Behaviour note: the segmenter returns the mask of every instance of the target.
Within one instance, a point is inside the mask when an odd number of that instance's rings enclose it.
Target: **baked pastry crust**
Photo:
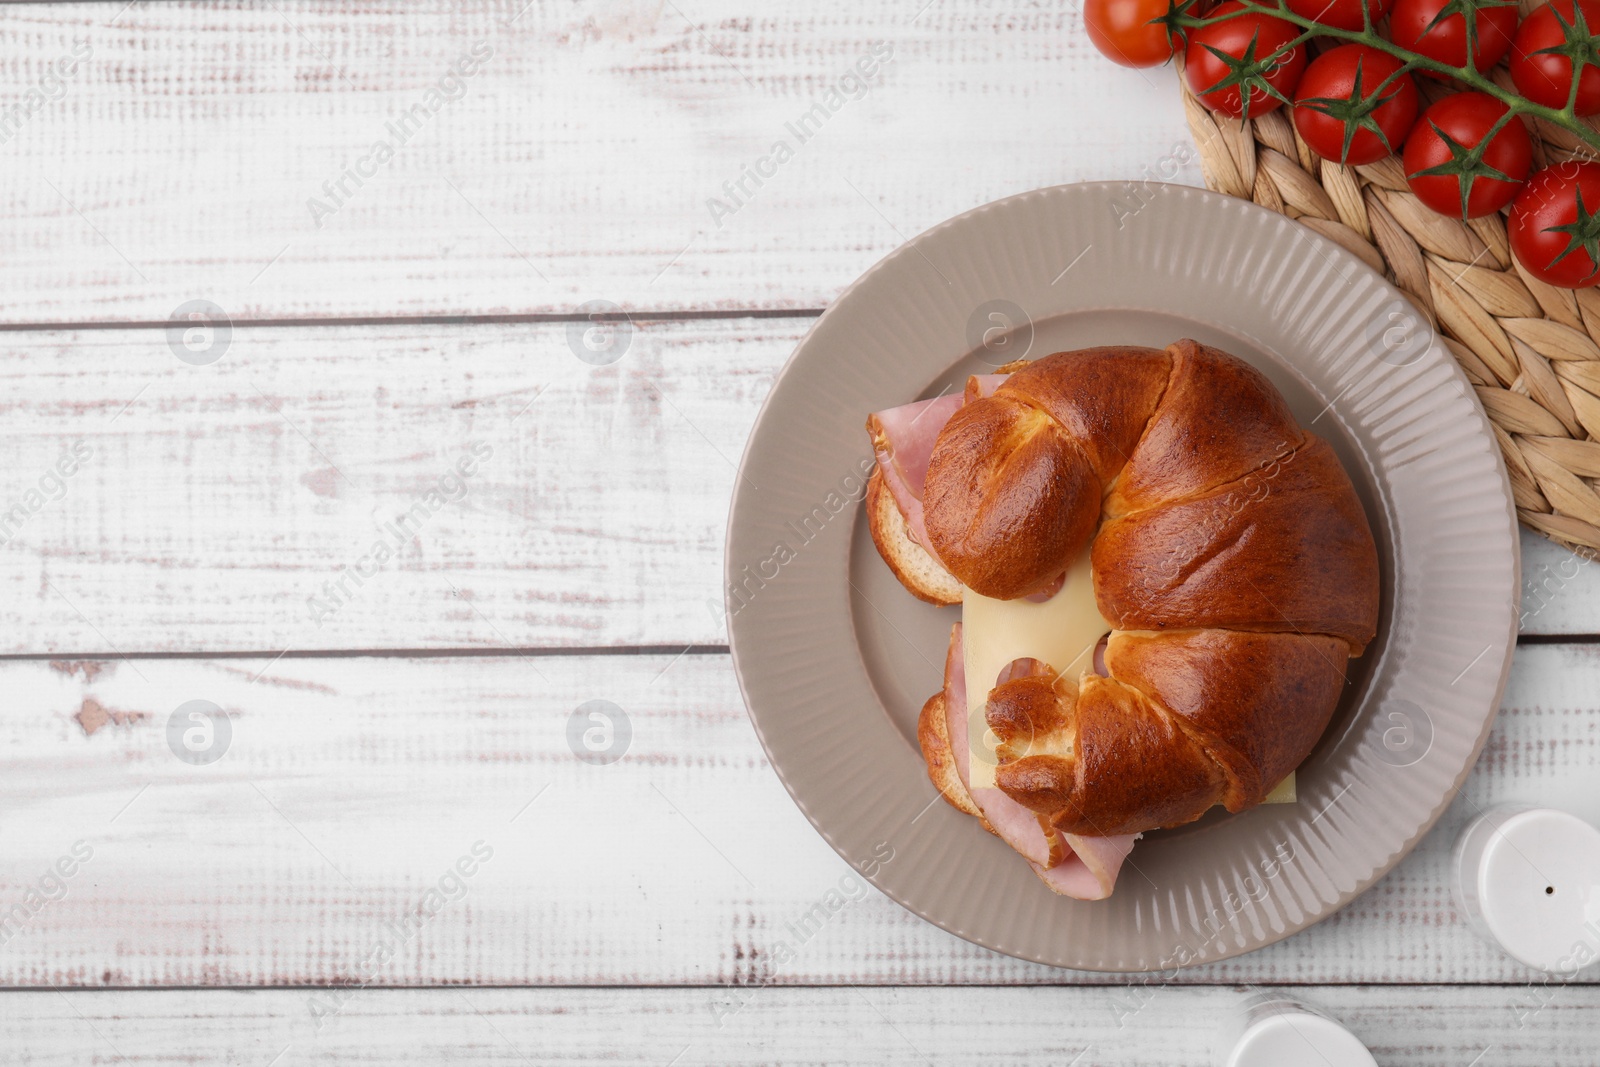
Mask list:
[[[870,533],[879,554],[905,588],[918,598],[928,603],[944,606],[960,603],[962,596],[961,584],[942,564],[911,538],[906,520],[885,483],[880,469],[875,469],[868,481],[865,502]]]
[[[899,513],[888,493],[868,494],[874,537],[886,561],[912,592],[936,603],[954,603],[963,585],[986,596],[1009,600],[1047,590],[1083,551],[1091,552],[1097,607],[1110,624],[1103,672],[1070,679],[1042,671],[993,686],[986,717],[1001,743],[996,785],[1068,835],[1115,836],[1189,823],[1218,803],[1235,812],[1257,804],[1308,755],[1328,725],[1345,683],[1345,664],[1375,637],[1380,601],[1377,548],[1352,482],[1327,443],[1299,426],[1278,391],[1255,368],[1228,354],[1187,339],[1165,349],[1108,347],[1053,354],[1016,371],[987,396],[971,399],[948,420],[933,446],[922,500],[931,561],[949,570],[954,593],[907,564],[896,536],[918,548],[882,509]],[[930,757],[930,777],[957,804]]]

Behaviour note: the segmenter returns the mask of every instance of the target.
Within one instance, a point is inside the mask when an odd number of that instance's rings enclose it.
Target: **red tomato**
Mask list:
[[[1509,50],[1519,20],[1514,0],[1397,0],[1390,21],[1390,36],[1394,43],[1434,60],[1458,67],[1467,65],[1468,17],[1472,16],[1476,39],[1473,60],[1475,70],[1482,72],[1494,66]],[[1422,74],[1437,78],[1444,76],[1423,69]]]
[[[1238,0],[1229,0],[1210,13],[1213,20],[1191,32],[1186,51],[1186,76],[1188,85],[1208,108],[1233,117],[1258,116],[1279,108],[1294,92],[1306,64],[1306,47],[1301,43],[1275,59],[1273,55],[1299,37],[1299,28],[1284,20],[1254,12],[1216,22],[1217,17],[1246,9]]]
[[[1150,67],[1166,63],[1183,43],[1180,35],[1175,37],[1160,20],[1171,8],[1170,0],[1085,0],[1084,18],[1089,37],[1099,51],[1114,62],[1127,67]]]
[[[1351,30],[1360,30],[1364,28],[1363,12],[1364,6],[1370,9],[1372,22],[1376,23],[1388,13],[1395,0],[1369,0],[1364,5],[1364,0],[1287,0],[1287,6],[1292,12],[1330,27]]]
[[[1568,288],[1585,288],[1600,281],[1600,181],[1600,164],[1589,162],[1567,162],[1543,169],[1532,178],[1513,204],[1508,221],[1508,233],[1511,249],[1524,268],[1533,276],[1552,285]]]
[[[1353,165],[1372,163],[1401,148],[1416,119],[1420,98],[1414,81],[1408,73],[1389,79],[1402,69],[1400,60],[1364,44],[1352,43],[1332,48],[1311,62],[1300,81],[1292,119],[1302,138],[1319,156]]]
[[[1509,110],[1506,105],[1482,92],[1463,92],[1445,97],[1424,111],[1405,144],[1403,162],[1410,188],[1425,205],[1442,214],[1460,218],[1474,218],[1493,213],[1512,201],[1525,182],[1532,166],[1532,144],[1524,124],[1513,117],[1487,142],[1489,132]]]
[[[1533,102],[1557,109],[1565,108],[1572,83],[1572,60],[1570,54],[1553,53],[1547,50],[1565,47],[1567,27],[1574,27],[1574,38],[1592,38],[1600,33],[1600,0],[1583,0],[1575,6],[1573,0],[1555,0],[1536,9],[1521,24],[1514,39],[1509,71],[1519,92]],[[1593,65],[1594,48],[1600,41],[1595,41],[1583,49],[1576,102],[1576,114],[1588,115],[1600,112],[1600,67]]]

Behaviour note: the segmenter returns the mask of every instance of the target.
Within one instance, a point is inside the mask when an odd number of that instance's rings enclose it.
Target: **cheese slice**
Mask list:
[[[1284,804],[1297,802],[1296,779],[1295,772],[1291,771],[1289,775],[1272,790],[1263,800],[1263,804]]]
[[[1033,658],[1048,664],[1065,678],[1075,680],[1092,667],[1095,646],[1113,627],[1100,613],[1094,598],[1092,569],[1088,551],[1068,570],[1062,589],[1047,602],[990,599],[963,587],[963,650],[967,692],[970,756],[969,775],[971,788],[994,788],[999,739],[987,726],[984,712],[990,691],[1004,668],[1018,658]],[[1293,771],[1265,798],[1264,804],[1296,803],[1296,781]]]
[[[962,630],[971,753],[970,784],[974,789],[994,786],[998,739],[987,727],[983,710],[997,678],[1007,665],[1019,658],[1033,658],[1048,664],[1062,676],[1074,680],[1092,666],[1095,646],[1113,627],[1102,617],[1095,602],[1089,553],[1085,551],[1068,571],[1062,589],[1048,601],[1036,603],[1025,600],[995,600],[963,588]]]

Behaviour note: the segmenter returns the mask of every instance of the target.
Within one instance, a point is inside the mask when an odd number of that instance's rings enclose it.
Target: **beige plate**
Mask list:
[[[975,943],[1042,963],[1105,971],[1149,970],[1220,960],[1275,942],[1338,910],[1397,863],[1445,810],[1488,736],[1514,647],[1519,553],[1512,500],[1491,429],[1462,373],[1397,292],[1352,256],[1278,215],[1238,200],[1178,185],[1107,183],[1048,188],[983,206],[920,235],[867,272],[820,318],[781,373],[756,423],[735,489],[727,543],[730,643],[747,706],[772,763],[801,809],[839,853],[906,908]],[[1089,903],[1054,897],[1006,845],[936,798],[915,745],[915,715],[938,687],[952,609],[929,608],[902,590],[872,549],[859,500],[871,452],[862,425],[867,413],[947,389],[990,364],[1100,343],[1162,345],[1189,335],[1256,364],[1280,387],[1303,424],[1332,442],[1360,490],[1380,546],[1384,597],[1378,638],[1358,662],[1335,721],[1299,773],[1299,802],[1228,816],[1220,811],[1185,829],[1150,834],[1135,849],[1111,900]]]

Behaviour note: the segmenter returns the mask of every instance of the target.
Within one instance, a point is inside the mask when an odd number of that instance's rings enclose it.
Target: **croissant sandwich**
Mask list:
[[[936,605],[962,604],[964,617],[952,630],[942,688],[922,709],[917,733],[931,780],[950,804],[974,816],[1024,856],[1053,891],[1082,899],[1106,898],[1138,834],[1192,822],[1217,804],[1235,813],[1266,801],[1308,755],[1330,722],[1345,681],[1345,665],[1373,640],[1380,608],[1375,541],[1350,479],[1327,443],[1298,425],[1278,391],[1255,369],[1227,353],[1185,339],[1165,349],[1106,347],[1064,352],[969,379],[965,391],[872,414],[867,423],[878,462],[865,498],[871,532],[881,557],[911,594]]]

